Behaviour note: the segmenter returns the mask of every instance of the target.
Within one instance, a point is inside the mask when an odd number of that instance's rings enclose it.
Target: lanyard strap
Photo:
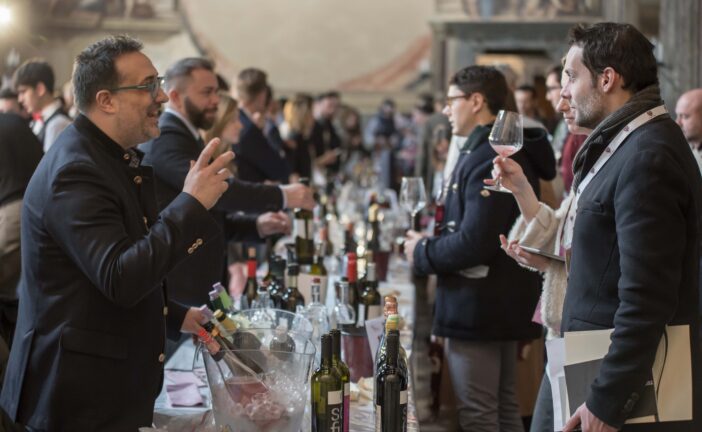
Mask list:
[[[577,215],[578,202],[580,197],[589,184],[598,173],[625,141],[627,137],[637,129],[655,118],[667,113],[665,106],[661,105],[651,110],[644,112],[629,123],[619,132],[605,149],[585,177],[580,183],[577,190],[571,190],[571,199],[563,226],[563,231],[559,237],[561,238],[561,244],[569,253],[571,246],[574,226]],[[566,253],[566,258],[570,254]]]

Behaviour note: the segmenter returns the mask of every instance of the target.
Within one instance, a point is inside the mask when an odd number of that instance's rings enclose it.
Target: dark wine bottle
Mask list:
[[[288,278],[287,287],[282,298],[282,309],[292,312],[296,312],[297,306],[304,306],[305,304],[304,299],[297,286],[297,282],[299,271],[299,266],[293,263],[288,265]]]
[[[252,247],[248,249],[247,272],[247,279],[245,287],[244,293],[246,300],[247,308],[251,308],[255,299],[257,298],[258,292],[258,287],[256,277],[257,262],[256,259],[256,249]],[[241,309],[244,309],[243,305]]]
[[[332,338],[332,364],[340,377],[343,385],[343,416],[344,420],[343,425],[343,432],[349,432],[350,416],[350,368],[341,360],[341,331],[337,329],[332,329],[329,334]]]
[[[275,308],[282,308],[282,298],[285,291],[285,275],[286,259],[275,255],[270,264],[271,268],[269,272],[271,273],[270,282],[268,286],[268,292]]]
[[[347,263],[346,274],[346,279],[347,279],[349,288],[348,293],[348,302],[353,308],[358,318],[358,310],[359,298],[357,270],[357,261],[356,254],[350,251],[346,256]]]
[[[313,211],[299,208],[294,210],[294,231],[293,235],[295,240],[295,249],[298,265],[311,265],[313,261],[314,250]],[[309,178],[301,178],[299,182],[309,187]]]
[[[328,335],[322,335],[321,340],[321,362],[320,367],[316,370],[311,379],[311,390],[312,412],[311,420],[313,432],[337,432],[342,431],[343,423],[343,384],[332,363],[332,337]]]
[[[374,401],[375,405],[375,430],[382,432],[405,432],[407,428],[407,404],[408,398],[407,387],[408,383],[406,371],[402,370],[398,365],[399,351],[399,338],[397,334],[392,333],[387,336],[387,356],[386,361],[378,371],[375,377]]]
[[[382,316],[381,297],[377,289],[378,285],[376,278],[376,265],[372,262],[367,264],[366,276],[363,285],[364,286],[359,300],[357,324],[358,328],[364,326],[366,320],[373,319]]]

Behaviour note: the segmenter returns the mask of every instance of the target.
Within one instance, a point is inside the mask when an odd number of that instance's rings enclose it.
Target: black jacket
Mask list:
[[[151,425],[155,400],[162,386],[166,314],[171,325],[180,328],[185,309],[172,303],[166,308],[166,294],[163,283],[166,274],[196,250],[195,244],[208,244],[219,228],[202,204],[183,192],[159,215],[154,195],[152,169],[136,164],[134,157],[111,140],[85,117],[80,116],[62,134],[41,161],[26,191],[22,216],[22,275],[19,291],[19,317],[5,380],[0,397],[0,404],[12,419],[37,430],[66,431],[123,431]]]
[[[21,198],[33,173],[43,154],[43,150],[41,144],[32,131],[25,120],[14,114],[0,113],[0,206]]]
[[[635,405],[650,373],[656,351],[666,324],[690,324],[693,348],[693,371],[695,407],[699,417],[700,387],[697,328],[698,320],[700,219],[702,215],[702,185],[699,170],[679,127],[667,115],[653,120],[634,131],[592,180],[579,199],[571,252],[571,263],[562,320],[562,331],[575,331],[614,328],[611,345],[587,400],[587,406],[597,417],[614,426],[620,427]],[[626,426],[623,430],[678,431],[701,431],[702,427],[698,417],[695,425],[667,423],[663,426]],[[606,144],[623,126],[615,130],[609,130],[603,138]]]
[[[233,146],[236,156],[235,162],[237,166],[238,175],[241,180],[260,183],[268,180],[284,184],[289,182],[290,169],[281,150],[276,150],[269,142],[260,128],[251,121],[244,111],[240,109],[240,120],[242,124],[239,143]]]
[[[228,190],[222,195],[210,212],[222,230],[206,245],[201,246],[200,251],[171,272],[168,277],[168,288],[174,299],[186,305],[197,306],[207,303],[208,293],[214,283],[223,280],[225,268],[225,245],[227,240],[242,240],[259,241],[255,215],[239,215],[233,218],[226,218],[228,213],[237,211],[260,212],[280,210],[283,206],[282,191],[276,186],[260,185],[231,179]],[[204,147],[202,140],[197,140],[183,122],[176,116],[166,112],[159,119],[160,136],[139,147],[145,153],[144,164],[151,165],[154,170],[159,208],[165,208],[178,196],[183,187],[190,165],[190,160],[196,160]],[[226,239],[224,233],[231,237]]]
[[[471,340],[515,340],[539,337],[541,327],[531,321],[540,293],[540,276],[519,266],[500,249],[499,234],[507,234],[520,212],[511,194],[484,191],[483,179],[491,178],[492,160],[497,156],[487,140],[491,126],[478,126],[468,138],[452,175],[445,200],[445,214],[441,236],[421,240],[414,251],[414,271],[420,274],[437,274],[438,281],[433,332],[440,336]],[[512,156],[522,167],[532,187],[538,187],[538,176],[522,151]],[[489,268],[486,277],[465,278],[459,271],[483,265]]]

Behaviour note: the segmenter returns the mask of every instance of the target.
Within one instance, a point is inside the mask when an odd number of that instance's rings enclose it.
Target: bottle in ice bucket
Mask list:
[[[225,288],[221,283],[218,282],[213,285],[213,290],[209,293],[212,310],[220,309],[224,311],[231,311],[232,309],[233,303]]]
[[[332,338],[332,364],[341,378],[343,386],[343,432],[349,432],[350,416],[350,371],[347,365],[341,360],[341,332],[337,329],[332,329],[329,334]]]
[[[321,360],[320,367],[316,370],[311,379],[311,391],[312,411],[311,420],[313,432],[335,432],[342,431],[343,423],[343,383],[332,363],[332,337],[326,334],[321,336]]]
[[[311,265],[313,261],[314,249],[313,214],[311,210],[297,208],[294,212],[294,231],[293,235],[295,240],[295,251],[297,258],[298,265]],[[308,178],[301,178],[299,182],[309,187],[310,182]]]
[[[399,365],[400,354],[399,335],[391,332],[387,337],[387,355],[385,361],[377,372],[374,379],[375,430],[379,432],[405,432],[407,427],[407,406],[408,398],[407,387],[408,383],[407,376],[407,371],[402,369]]]
[[[282,298],[282,309],[295,313],[297,309],[297,306],[305,306],[304,298],[297,288],[297,283],[299,271],[299,266],[294,263],[288,265],[288,278],[287,287]]]
[[[291,336],[288,333],[288,329],[286,323],[281,323],[277,328],[274,336],[269,343],[269,348],[273,355],[284,361],[288,360],[292,356],[288,353],[294,353],[296,348],[295,343]]]
[[[271,260],[269,265],[270,281],[268,288],[268,292],[274,307],[282,309],[282,298],[285,292],[285,277],[286,259],[276,255]]]
[[[229,318],[226,314],[222,312],[223,311],[219,309],[214,312],[214,318],[219,322],[220,326],[224,331],[221,333],[226,337],[230,337],[237,330],[237,326],[235,322]]]

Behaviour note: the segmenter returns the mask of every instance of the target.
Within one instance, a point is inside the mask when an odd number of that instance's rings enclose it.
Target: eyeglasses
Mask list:
[[[453,103],[453,101],[461,99],[469,99],[472,94],[473,93],[469,94],[453,96],[447,96],[445,100],[446,100],[446,106],[451,107]]]
[[[129,86],[120,87],[109,89],[108,90],[112,92],[127,90],[148,90],[151,96],[154,100],[158,97],[158,93],[163,86],[165,80],[164,77],[156,77],[154,80],[146,84]]]

